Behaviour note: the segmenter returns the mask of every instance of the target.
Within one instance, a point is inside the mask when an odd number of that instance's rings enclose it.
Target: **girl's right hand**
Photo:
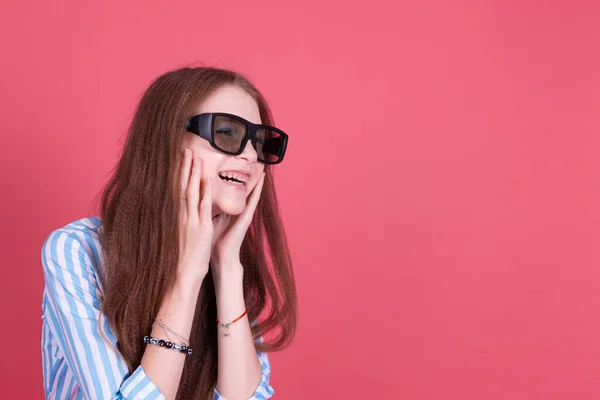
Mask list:
[[[202,197],[200,190],[202,171],[202,160],[198,157],[192,157],[191,149],[185,149],[182,164],[179,197],[180,206],[179,219],[179,256],[177,270],[176,282],[191,286],[199,290],[204,278],[208,272],[213,234],[212,211],[212,179],[208,178],[202,184]]]

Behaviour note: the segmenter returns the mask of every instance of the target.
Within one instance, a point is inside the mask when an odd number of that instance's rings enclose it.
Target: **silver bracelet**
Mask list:
[[[175,332],[171,329],[163,322],[159,319],[158,318],[154,321],[153,326],[156,324],[160,326],[163,330],[167,336],[169,340],[173,341],[172,340],[169,334],[170,333],[174,335],[175,335],[175,337],[181,341],[183,345],[188,346],[189,346],[189,340],[184,338],[180,335]]]

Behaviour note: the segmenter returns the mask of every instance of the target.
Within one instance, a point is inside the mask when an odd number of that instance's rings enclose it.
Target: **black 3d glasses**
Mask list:
[[[268,125],[254,124],[236,115],[224,113],[205,113],[191,116],[186,125],[187,131],[196,134],[202,138],[208,140],[213,148],[230,155],[238,155],[242,153],[249,140],[257,153],[258,160],[266,164],[276,164],[281,162],[285,154],[288,139],[288,135],[277,128]]]

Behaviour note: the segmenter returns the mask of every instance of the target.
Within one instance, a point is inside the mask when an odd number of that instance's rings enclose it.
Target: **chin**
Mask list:
[[[243,203],[239,201],[235,201],[234,199],[218,199],[213,204],[213,208],[216,212],[220,214],[222,213],[230,215],[238,215],[242,213],[245,207],[245,202]]]

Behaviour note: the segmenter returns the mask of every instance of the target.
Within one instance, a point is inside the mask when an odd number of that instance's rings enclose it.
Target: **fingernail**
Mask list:
[[[184,153],[185,157],[188,157],[190,154],[190,150],[186,148],[185,150],[184,148]]]

